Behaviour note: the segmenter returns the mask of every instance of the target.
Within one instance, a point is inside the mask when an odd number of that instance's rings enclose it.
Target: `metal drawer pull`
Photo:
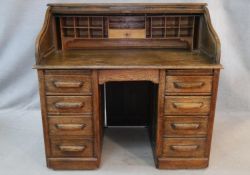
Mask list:
[[[188,103],[182,102],[184,103],[180,102],[181,103],[176,102],[174,103],[173,104],[174,108],[181,109],[197,109],[202,107],[203,105],[203,103],[202,102],[194,103]]]
[[[180,89],[187,89],[198,88],[202,88],[200,87],[204,86],[205,83],[203,82],[174,82],[174,87]]]
[[[195,123],[172,123],[171,125],[173,129],[180,130],[184,130],[195,129],[199,129],[200,125],[201,124]]]
[[[200,147],[197,145],[171,145],[171,149],[175,151],[194,151],[198,149]]]
[[[74,108],[82,108],[83,107],[83,103],[81,102],[69,102],[71,103],[63,102],[57,102],[56,104],[55,102],[55,107],[59,109],[63,109]]]
[[[60,145],[59,148],[61,151],[66,152],[80,152],[84,151],[86,147],[84,146],[66,146]]]
[[[83,82],[82,81],[78,81],[72,82],[74,81],[70,82],[56,81],[53,82],[53,83],[55,87],[60,88],[79,88],[83,86]]]
[[[87,126],[84,124],[56,124],[56,127],[61,130],[81,130],[85,128]]]

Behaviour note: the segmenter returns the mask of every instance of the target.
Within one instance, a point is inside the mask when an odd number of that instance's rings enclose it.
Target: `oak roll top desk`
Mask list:
[[[212,26],[206,4],[194,3],[182,3],[180,4],[49,4],[47,10],[44,24],[36,42],[36,63],[34,67],[38,70],[40,96],[47,166],[54,169],[94,169],[99,167],[101,158],[104,124],[104,85],[111,83],[126,83],[141,82],[150,89],[143,95],[148,98],[148,106],[142,106],[147,122],[156,167],[162,169],[203,168],[208,167],[216,102],[219,74],[221,68],[220,59],[220,43],[217,35]],[[112,90],[107,99],[115,99]]]

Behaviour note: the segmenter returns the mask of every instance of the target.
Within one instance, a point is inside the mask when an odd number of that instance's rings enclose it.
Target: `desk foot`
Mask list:
[[[97,158],[48,158],[47,162],[48,164],[46,165],[50,168],[57,170],[88,170],[95,169],[99,168],[100,162]]]
[[[162,169],[199,169],[208,167],[208,158],[158,158],[157,161],[157,168]]]

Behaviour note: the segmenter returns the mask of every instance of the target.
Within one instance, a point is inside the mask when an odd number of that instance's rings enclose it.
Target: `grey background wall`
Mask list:
[[[213,174],[226,175],[249,175],[250,169],[250,160],[249,156],[250,138],[249,132],[250,124],[250,24],[250,0],[160,0],[156,1],[142,0],[88,0],[84,1],[68,0],[56,0],[52,1],[46,0],[10,0],[6,1],[2,0],[0,7],[0,151],[0,174],[9,175],[27,175],[86,174],[101,175],[106,174],[110,175],[115,174],[142,174],[146,175],[159,174],[164,174],[181,175],[186,174],[209,175]],[[46,4],[52,2],[131,2],[207,2],[211,15],[213,25],[218,33],[222,46],[222,50],[221,61],[225,68],[221,73],[216,117],[213,138],[210,165],[208,169],[200,170],[162,171],[155,169],[152,156],[152,153],[146,132],[137,130],[112,131],[105,134],[103,149],[103,162],[99,170],[91,171],[53,171],[46,168],[41,119],[39,105],[38,84],[36,71],[31,69],[34,63],[35,45],[35,40],[37,35],[43,24],[46,7]]]

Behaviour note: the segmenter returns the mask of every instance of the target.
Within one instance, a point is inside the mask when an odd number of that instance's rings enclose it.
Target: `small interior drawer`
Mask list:
[[[88,75],[82,74],[84,75],[61,75],[49,74],[51,75],[46,75],[45,78],[46,93],[47,95],[64,94],[81,94],[85,95],[87,94],[91,94],[92,90],[91,85],[91,77]]]
[[[85,114],[91,114],[92,112],[92,97],[90,96],[47,96],[47,110],[49,114],[80,114],[78,113]]]
[[[93,155],[93,143],[92,139],[51,139],[51,150],[52,156],[57,157],[55,156],[66,157],[92,157]]]
[[[145,29],[110,29],[108,30],[109,32],[109,38],[144,38],[146,37],[146,33]]]
[[[165,107],[164,112],[165,110],[165,115],[208,115],[208,114],[210,111],[210,102],[211,97],[207,96],[166,96],[165,99]]]
[[[163,148],[163,155],[167,157],[203,157],[205,156],[206,140],[205,138],[166,138],[164,139]]]
[[[89,136],[93,135],[92,124],[92,119],[91,115],[88,115],[83,117],[81,116],[73,116],[75,117],[69,116],[51,116],[48,118],[49,124],[49,134],[52,135],[80,135]]]
[[[212,85],[212,76],[167,76],[166,79],[166,93],[211,93]]]
[[[205,116],[201,117],[197,116],[169,116],[164,118],[164,133],[165,137],[181,137],[190,136],[195,137],[195,136],[199,137],[200,136],[205,136],[207,133],[207,117]]]

